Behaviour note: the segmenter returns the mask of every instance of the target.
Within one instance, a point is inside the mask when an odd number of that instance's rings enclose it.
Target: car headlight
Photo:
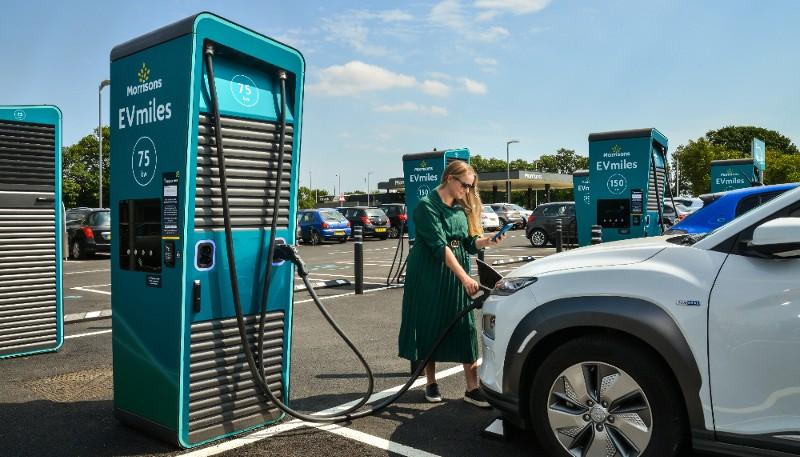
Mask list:
[[[534,277],[507,277],[509,278],[504,278],[497,282],[492,293],[496,295],[510,295],[536,282],[538,278]]]
[[[484,335],[493,340],[494,340],[495,336],[495,315],[489,314],[483,314],[483,331]]]

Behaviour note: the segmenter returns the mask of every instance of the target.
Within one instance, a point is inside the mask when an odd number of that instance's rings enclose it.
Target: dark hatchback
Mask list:
[[[394,238],[398,238],[400,234],[400,228],[403,227],[403,233],[407,233],[407,229],[408,217],[405,204],[399,203],[389,203],[387,204],[381,204],[380,207],[386,214],[390,221],[389,237]]]
[[[359,226],[363,227],[363,237],[369,236],[383,239],[387,239],[389,235],[390,224],[389,219],[385,212],[378,208],[356,207],[342,207],[336,209],[346,217],[353,229],[353,237],[355,234],[355,228]]]
[[[111,236],[110,217],[110,209],[98,208],[76,208],[66,211],[66,226],[69,251],[69,257],[75,259],[83,259],[98,252],[109,252]]]
[[[555,244],[556,228],[556,220],[561,218],[562,224],[562,240],[566,243],[575,243],[577,236],[577,231],[575,213],[575,206],[574,202],[552,202],[537,206],[529,217],[526,226],[526,237],[534,247],[544,247],[549,243]]]

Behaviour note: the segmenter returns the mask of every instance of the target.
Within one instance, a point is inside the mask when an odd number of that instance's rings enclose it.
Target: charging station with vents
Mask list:
[[[58,350],[63,345],[63,315],[61,287],[63,214],[61,210],[61,132],[62,118],[60,110],[54,106],[0,106],[0,358],[18,356]]]
[[[271,392],[286,403],[289,395],[289,381],[294,266],[288,262],[267,263],[274,215],[276,243],[294,244],[305,60],[297,50],[210,13],[200,13],[117,46],[111,51],[111,177],[113,184],[111,195],[112,239],[111,256],[114,387],[114,414],[121,420],[184,447],[192,447],[280,420],[283,414],[265,397],[248,369],[239,329],[243,330]],[[265,306],[262,345],[255,344],[261,329],[261,306]],[[225,153],[221,164],[218,153],[218,137]],[[224,205],[223,185],[227,190],[228,205]],[[226,237],[226,220],[230,225],[230,237]],[[230,279],[233,265],[237,282]]]

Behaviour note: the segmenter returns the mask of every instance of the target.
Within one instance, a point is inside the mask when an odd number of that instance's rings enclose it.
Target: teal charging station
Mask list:
[[[289,395],[289,382],[294,266],[288,262],[269,263],[270,234],[286,244],[294,244],[305,62],[297,50],[210,13],[200,13],[117,46],[111,52],[111,203],[112,235],[111,258],[114,390],[114,414],[122,421],[184,447],[191,447],[278,421],[283,415],[256,384],[245,360],[246,347],[255,353],[270,390],[285,403]],[[262,328],[259,322],[263,305],[267,307]]]
[[[470,161],[469,149],[464,148],[409,154],[402,156],[403,164],[405,192],[406,215],[408,213],[408,234],[410,240],[415,240],[415,229],[413,213],[420,199],[425,197],[440,184],[444,170],[451,161],[456,160]]]
[[[658,235],[662,233],[661,222],[665,194],[667,186],[665,169],[668,141],[666,137],[655,128],[589,134],[590,217],[578,221],[578,233],[590,233],[591,225],[602,225],[602,241],[612,241]]]
[[[61,189],[61,140],[62,114],[56,106],[0,106],[0,359],[4,358],[59,350],[63,343],[62,270],[63,219]]]
[[[711,161],[711,181],[710,190],[712,193],[732,190],[749,187],[762,183],[764,170],[759,165],[753,158],[744,158],[740,159],[716,160]]]
[[[582,221],[593,220],[591,209],[591,190],[589,174],[589,170],[576,170],[573,174],[573,193],[575,204],[575,209],[577,240],[579,245],[584,246],[590,244],[591,238],[591,224],[582,224]]]

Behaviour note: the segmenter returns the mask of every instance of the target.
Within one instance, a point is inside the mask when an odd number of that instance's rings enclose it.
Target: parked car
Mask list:
[[[575,242],[577,238],[577,230],[575,212],[575,203],[568,201],[566,202],[554,202],[542,204],[536,207],[528,219],[526,226],[526,236],[533,246],[539,248],[545,247],[549,243],[554,244],[556,233],[556,219],[562,219],[562,239],[566,242]]]
[[[678,197],[674,197],[673,199],[676,203],[680,203],[682,205],[687,208],[690,213],[698,210],[703,207],[704,203],[702,199],[698,197],[691,197],[682,196]],[[671,201],[668,198],[667,201]]]
[[[674,207],[668,199],[664,204],[662,215],[663,220],[666,227],[670,227],[679,222],[689,215],[691,212],[684,206],[676,201]]]
[[[86,208],[82,207],[68,210],[65,215],[66,220],[67,240],[69,251],[69,257],[75,259],[83,259],[93,255],[97,252],[109,252],[111,235],[110,218],[110,211],[106,208]]]
[[[356,207],[344,207],[342,208],[337,208],[349,222],[353,229],[358,226],[362,227],[364,237],[376,237],[384,240],[388,238],[390,225],[389,219],[383,210],[378,208]]]
[[[800,454],[800,415],[800,396],[796,395],[800,366],[797,362],[800,261],[800,189],[788,191],[704,236],[685,235],[642,238],[600,244],[553,255],[529,263],[498,281],[482,307],[480,386],[491,404],[502,413],[504,429],[523,428],[538,439],[544,455],[552,457],[591,456],[671,457],[695,454],[690,450],[742,456],[787,456]]]
[[[325,208],[321,209],[304,210],[299,220],[300,235],[303,242],[313,245],[317,245],[325,241],[336,240],[343,244],[351,234],[351,228],[347,219],[340,213],[334,209]]]
[[[508,204],[512,207],[511,208],[518,211],[524,224],[526,225],[529,217],[533,212],[532,210],[529,210],[525,208],[515,204]]]
[[[723,192],[701,195],[704,206],[667,230],[664,234],[680,234],[685,233],[694,234],[707,233],[736,218],[748,211],[766,202],[787,191],[796,188],[800,183],[790,183],[746,188]]]
[[[408,217],[405,204],[399,203],[390,203],[386,204],[382,204],[378,207],[385,212],[390,221],[389,237],[394,238],[398,238],[400,235],[400,228],[403,227],[403,233],[407,233],[408,229],[407,225]]]
[[[516,205],[505,203],[494,203],[490,205],[498,216],[501,226],[502,226],[508,223],[514,223],[514,228],[520,228],[525,226],[525,221],[522,220],[522,216],[518,210],[514,208]]]
[[[492,208],[491,205],[485,204],[483,207],[481,218],[484,231],[494,231],[499,229],[500,225],[498,216]]]

